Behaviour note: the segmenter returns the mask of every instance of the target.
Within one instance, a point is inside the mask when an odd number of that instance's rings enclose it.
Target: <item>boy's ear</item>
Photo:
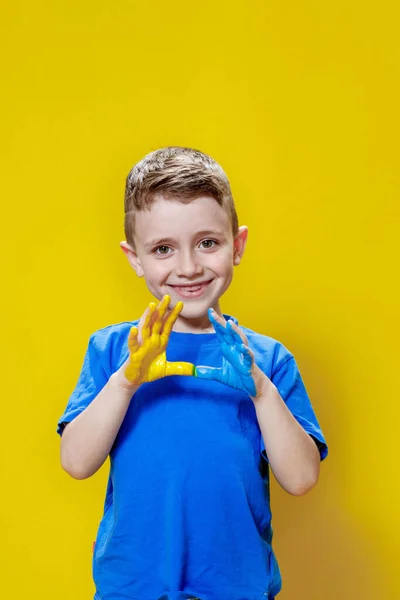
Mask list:
[[[244,253],[248,236],[248,228],[245,226],[241,226],[239,229],[237,234],[234,239],[234,244],[233,265],[238,266]]]
[[[143,271],[142,266],[137,254],[133,248],[125,241],[121,241],[120,246],[125,255],[126,255],[129,262],[135,271],[138,277],[143,277]]]

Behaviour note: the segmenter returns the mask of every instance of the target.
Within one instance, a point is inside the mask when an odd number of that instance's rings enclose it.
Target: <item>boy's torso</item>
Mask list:
[[[112,589],[130,588],[133,599],[157,598],[166,586],[176,593],[189,585],[204,600],[217,600],[206,592],[208,586],[226,590],[226,598],[234,599],[233,590],[246,589],[249,600],[259,600],[273,583],[277,588],[280,577],[269,542],[271,538],[268,480],[261,476],[261,436],[253,403],[248,395],[215,382],[175,376],[142,385],[134,395],[110,455],[111,471],[105,506],[105,513],[99,529],[94,556],[94,575],[100,598],[105,599]],[[173,332],[167,350],[167,358],[171,361],[185,361],[219,367],[221,359],[221,351],[215,335],[177,334]],[[114,370],[126,360],[126,340],[131,322],[117,331],[108,331],[114,335],[111,366]]]

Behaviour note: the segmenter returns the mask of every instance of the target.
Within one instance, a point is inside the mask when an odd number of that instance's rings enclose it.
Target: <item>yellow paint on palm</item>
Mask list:
[[[130,361],[125,371],[125,377],[133,383],[138,385],[142,383],[149,382],[171,375],[194,375],[194,364],[185,362],[168,362],[166,356],[166,349],[173,326],[183,307],[183,303],[179,301],[167,316],[166,315],[170,300],[170,296],[164,296],[157,308],[152,301],[141,319],[141,338],[139,342],[139,331],[137,327],[131,327],[128,339],[128,346],[130,354]]]

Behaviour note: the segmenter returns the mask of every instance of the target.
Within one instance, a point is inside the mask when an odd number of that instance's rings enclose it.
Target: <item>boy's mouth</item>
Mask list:
[[[183,285],[169,285],[177,294],[183,298],[197,298],[201,295],[211,282],[213,280],[208,280],[208,281],[196,283],[197,284]]]

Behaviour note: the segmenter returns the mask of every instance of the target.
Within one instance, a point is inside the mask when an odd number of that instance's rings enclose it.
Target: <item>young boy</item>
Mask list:
[[[132,169],[127,178],[125,198],[125,241],[120,245],[138,276],[144,278],[149,290],[161,302],[151,303],[140,320],[102,328],[91,336],[79,381],[59,422],[62,468],[79,480],[95,473],[109,456],[111,465],[104,510],[94,549],[93,572],[96,589],[95,600],[272,600],[282,587],[279,569],[271,546],[272,534],[269,498],[269,465],[280,485],[291,494],[303,495],[317,483],[320,463],[328,449],[292,354],[276,340],[239,326],[237,320],[221,313],[219,300],[231,283],[234,266],[240,263],[246,246],[247,228],[239,226],[229,184],[221,167],[211,157],[190,148],[170,147],[150,153]]]

